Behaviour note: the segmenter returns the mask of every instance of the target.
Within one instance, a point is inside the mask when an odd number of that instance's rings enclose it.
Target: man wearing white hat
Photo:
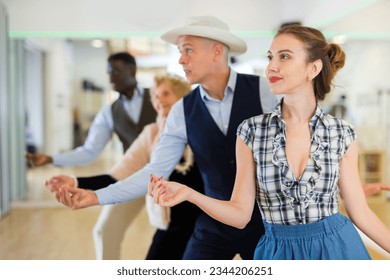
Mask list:
[[[162,39],[178,46],[181,55],[179,61],[183,68],[188,82],[192,84],[200,84],[190,94],[176,103],[170,111],[163,134],[149,164],[139,172],[128,178],[104,189],[93,192],[77,189],[62,189],[61,202],[75,209],[82,208],[98,204],[102,205],[129,201],[146,194],[150,173],[167,178],[179,160],[187,143],[192,148],[204,181],[206,195],[220,199],[230,199],[234,183],[236,170],[235,161],[235,144],[237,127],[243,120],[252,116],[271,111],[277,103],[276,98],[269,92],[267,79],[252,75],[238,74],[229,67],[229,53],[240,54],[246,51],[246,43],[230,32],[227,25],[214,16],[192,17],[187,25],[172,30],[162,35]],[[260,237],[264,231],[259,212],[256,206],[252,217],[246,228],[240,230],[223,224],[204,214],[200,216],[183,258],[188,259],[232,259],[237,253],[244,259],[252,259],[254,250]]]

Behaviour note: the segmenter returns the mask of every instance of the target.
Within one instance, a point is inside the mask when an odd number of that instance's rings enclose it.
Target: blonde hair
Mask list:
[[[191,86],[181,77],[177,75],[171,74],[162,74],[160,75],[156,75],[154,78],[154,83],[155,83],[154,87],[157,87],[163,83],[166,82],[169,84],[172,90],[179,98],[183,97],[188,94],[191,90]]]

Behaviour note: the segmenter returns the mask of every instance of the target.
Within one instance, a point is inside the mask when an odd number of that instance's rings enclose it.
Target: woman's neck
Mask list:
[[[310,95],[306,95],[286,96],[283,98],[282,111],[281,109],[283,119],[299,123],[300,122],[309,122],[315,112],[317,104],[314,94]]]

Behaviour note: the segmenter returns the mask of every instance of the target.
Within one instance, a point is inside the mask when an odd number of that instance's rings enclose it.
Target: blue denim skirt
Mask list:
[[[371,258],[360,236],[351,221],[340,213],[336,213],[317,222],[308,224],[294,225],[276,225],[270,224],[264,221],[265,233],[259,241],[254,254],[254,259],[269,260],[370,260]]]

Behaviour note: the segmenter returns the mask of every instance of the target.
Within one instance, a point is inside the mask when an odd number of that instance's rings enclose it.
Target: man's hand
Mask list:
[[[52,157],[44,154],[31,153],[27,152],[25,155],[25,157],[31,165],[31,166],[36,167],[45,165],[53,162],[53,161]]]
[[[100,204],[95,192],[77,188],[67,186],[63,186],[58,189],[58,193],[56,195],[57,200],[64,205],[73,209],[74,210],[80,209]]]
[[[171,207],[176,205],[188,199],[192,190],[192,189],[185,185],[176,182],[170,181],[166,181],[161,177],[157,177],[151,174],[150,180],[148,184],[148,194],[153,198],[154,202],[162,206],[166,206]]]

